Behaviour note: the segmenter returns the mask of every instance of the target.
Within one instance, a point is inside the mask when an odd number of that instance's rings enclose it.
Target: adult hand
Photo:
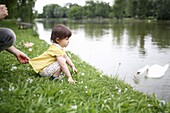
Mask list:
[[[29,57],[28,59],[27,54],[26,56],[23,52],[19,51],[15,54],[17,59],[20,63],[24,64],[29,62]]]
[[[0,5],[0,19],[2,19],[6,17],[7,15],[8,17],[8,11],[6,5]]]
[[[17,59],[20,63],[24,64],[29,62],[29,59],[25,53],[24,55],[24,53],[13,46],[12,46],[7,49],[6,50],[11,53],[15,55]]]

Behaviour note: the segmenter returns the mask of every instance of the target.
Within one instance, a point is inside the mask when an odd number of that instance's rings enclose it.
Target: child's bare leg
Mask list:
[[[59,77],[60,73],[61,73],[61,69],[59,67],[57,70],[53,75],[53,77]]]

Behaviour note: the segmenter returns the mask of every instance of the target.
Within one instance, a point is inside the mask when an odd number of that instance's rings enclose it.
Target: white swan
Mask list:
[[[157,65],[159,64],[155,64],[151,66],[147,65],[143,67],[143,68],[138,70],[137,73],[137,75],[145,74],[145,77],[154,78],[160,78],[164,75],[167,70],[169,66],[169,64],[167,64],[163,66]]]

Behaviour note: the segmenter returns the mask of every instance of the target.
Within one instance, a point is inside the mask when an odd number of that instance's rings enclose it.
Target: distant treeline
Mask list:
[[[113,0],[115,1],[113,5],[111,6],[106,2],[100,2],[96,0],[92,0],[86,1],[85,5],[81,6],[77,4],[72,4],[68,2],[65,6],[61,7],[60,5],[56,4],[47,5],[43,7],[43,14],[38,14],[38,12],[34,10],[34,8],[36,0],[0,0],[0,4],[5,4],[8,8],[9,16],[6,18],[13,19],[21,18],[23,20],[21,21],[29,22],[33,21],[36,17],[45,18],[69,18],[74,19],[95,18],[115,18],[119,19],[128,18],[134,18],[141,19],[150,18],[162,20],[170,20],[170,0]]]
[[[150,18],[162,20],[170,20],[170,0],[115,0],[115,2],[112,7],[111,5],[110,7],[109,3],[103,2],[98,2],[100,1],[94,2],[93,0],[91,1],[86,1],[85,5],[83,6],[77,5],[79,4],[74,4],[68,3],[63,7],[57,4],[53,4],[47,5],[43,7],[43,13],[39,15],[39,17],[44,18],[70,18],[74,19],[93,18],[115,18],[119,19],[128,18],[134,18],[141,19]]]

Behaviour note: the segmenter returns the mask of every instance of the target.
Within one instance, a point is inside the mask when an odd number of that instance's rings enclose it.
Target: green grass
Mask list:
[[[21,65],[14,56],[3,50],[0,54],[0,112],[5,113],[69,113],[170,113],[170,103],[164,104],[161,100],[157,100],[155,96],[150,96],[134,90],[131,86],[118,79],[118,77],[110,78],[109,77],[80,59],[80,58],[73,54],[69,52],[70,55],[73,62],[78,69],[78,73],[73,75],[73,78],[78,81],[76,84],[68,84],[66,76],[60,81],[55,80],[51,81],[46,77],[41,77],[36,74],[33,70],[29,64]],[[32,29],[22,30],[17,29],[16,23],[12,21],[1,21],[0,24],[1,26],[8,27],[14,30],[17,36],[16,47],[23,51],[25,53],[31,58],[39,55],[49,47],[44,41],[38,39],[38,36],[34,35]],[[33,51],[29,51],[28,48],[23,47],[23,42],[34,42]]]

